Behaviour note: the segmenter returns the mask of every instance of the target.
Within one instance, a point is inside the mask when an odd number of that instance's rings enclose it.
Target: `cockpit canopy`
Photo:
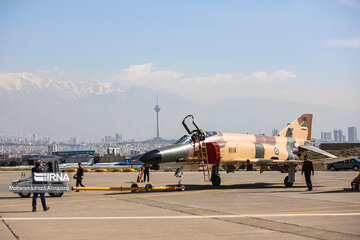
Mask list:
[[[189,135],[185,135],[183,136],[176,141],[175,144],[182,144],[191,143],[192,141],[191,137]]]
[[[183,144],[192,143],[193,141],[191,137],[192,136],[186,135],[183,136],[176,141],[175,144]],[[210,137],[218,134],[217,133],[216,131],[215,131],[205,131],[205,138]]]

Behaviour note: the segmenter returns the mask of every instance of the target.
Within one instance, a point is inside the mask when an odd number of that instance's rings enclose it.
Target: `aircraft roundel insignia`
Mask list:
[[[275,154],[278,155],[279,153],[279,149],[275,147],[274,150]]]

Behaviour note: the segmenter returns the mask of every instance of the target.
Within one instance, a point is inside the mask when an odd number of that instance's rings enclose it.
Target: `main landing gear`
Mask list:
[[[296,173],[295,165],[291,164],[288,168],[288,176],[285,177],[284,182],[285,187],[292,187],[294,182],[295,182],[295,171]]]
[[[288,182],[289,178],[287,175],[284,179],[284,183],[285,187],[292,187],[293,186],[293,182],[289,182],[289,180]]]
[[[214,165],[212,166],[211,177],[211,181],[214,187],[215,186],[220,186],[221,182],[221,180],[219,172],[219,165]]]

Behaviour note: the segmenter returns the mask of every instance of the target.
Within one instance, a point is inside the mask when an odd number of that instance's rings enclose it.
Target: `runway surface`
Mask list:
[[[202,172],[184,172],[183,182],[186,186],[186,191],[142,192],[138,193],[97,191],[75,192],[66,193],[60,198],[47,197],[47,202],[51,209],[43,213],[39,199],[37,212],[31,212],[31,198],[25,199],[7,191],[9,184],[20,177],[20,172],[0,172],[0,239],[37,239],[41,238],[64,239],[203,239],[323,239],[360,239],[360,192],[350,191],[350,183],[356,174],[353,170],[342,172],[317,172],[313,179],[314,191],[307,193],[303,176],[297,173],[295,186],[291,188],[284,188],[282,182],[286,175],[276,172],[238,172],[231,174],[221,173],[222,186],[215,188],[203,180]],[[131,181],[136,179],[137,173],[105,173],[85,173],[84,185],[89,186],[100,186],[127,187],[131,185]],[[150,176],[152,185],[159,186],[177,183],[177,179],[169,172],[152,172]]]

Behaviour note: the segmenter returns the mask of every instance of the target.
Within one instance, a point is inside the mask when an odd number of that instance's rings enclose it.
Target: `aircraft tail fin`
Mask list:
[[[289,137],[302,139],[307,140],[311,140],[311,136],[312,120],[313,115],[311,114],[303,114],[284,129],[280,132],[278,136],[285,137]]]

